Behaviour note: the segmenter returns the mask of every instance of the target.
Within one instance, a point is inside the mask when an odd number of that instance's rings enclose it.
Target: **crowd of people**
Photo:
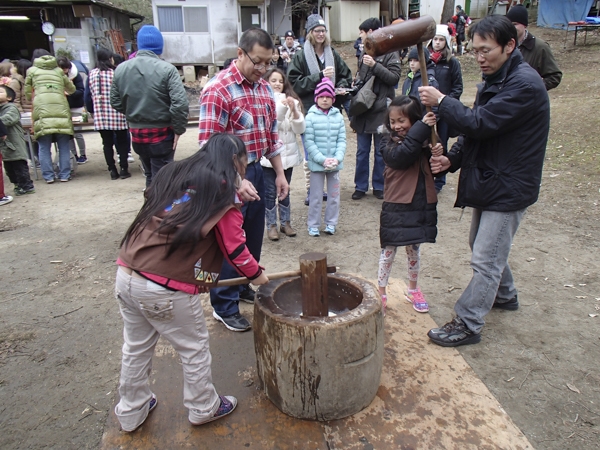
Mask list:
[[[486,316],[493,307],[513,311],[519,308],[517,291],[508,261],[512,241],[528,207],[537,201],[548,133],[550,111],[547,90],[559,84],[561,75],[546,44],[528,33],[527,11],[512,7],[507,16],[489,16],[472,24],[459,6],[454,19],[457,49],[453,50],[451,26],[440,24],[424,52],[427,74],[422,74],[416,47],[407,51],[408,72],[401,81],[402,55],[398,52],[372,57],[358,45],[358,69],[355,76],[329,41],[326,22],[317,13],[307,17],[305,45],[297,47],[293,31],[286,32],[284,43],[276,46],[268,32],[254,27],[241,34],[236,57],[205,85],[200,98],[199,151],[190,157],[174,163],[174,152],[187,124],[188,100],[176,68],[158,57],[163,51],[163,36],[153,25],[140,28],[136,57],[117,66],[110,52],[98,51],[98,67],[89,72],[82,97],[102,138],[107,166],[112,179],[129,177],[127,159],[130,140],[146,172],[145,203],[120,244],[116,290],[124,323],[124,340],[119,403],[115,410],[124,431],[136,430],[158,403],[148,384],[153,351],[160,334],[168,339],[181,356],[184,378],[184,401],[191,424],[200,425],[230,414],[238,402],[233,396],[218,396],[212,383],[206,326],[198,294],[209,291],[213,317],[231,331],[249,331],[251,324],[239,311],[239,300],[253,303],[255,294],[249,283],[260,285],[269,281],[260,262],[265,228],[269,241],[298,235],[292,221],[289,187],[294,167],[304,165],[308,208],[307,236],[336,235],[341,206],[340,176],[347,150],[345,111],[357,139],[353,201],[362,200],[369,190],[369,174],[374,197],[381,200],[378,284],[384,315],[387,307],[387,286],[398,247],[406,247],[409,286],[404,296],[417,312],[426,313],[430,307],[419,285],[420,244],[435,242],[437,234],[437,197],[445,183],[445,173],[460,170],[456,206],[473,208],[470,236],[472,279],[456,303],[454,319],[427,334],[435,345],[454,346],[479,343]],[[0,137],[7,175],[21,193],[35,192],[27,169],[27,155],[18,118],[33,93],[33,126],[44,178],[50,184],[56,178],[49,151],[54,140],[59,148],[59,180],[69,181],[69,141],[74,132],[71,118],[81,107],[80,84],[71,62],[40,52],[25,73],[17,63],[14,78],[24,85],[20,91],[9,86],[14,81],[0,82]],[[473,54],[483,74],[473,108],[460,103],[463,84],[459,60],[467,27]],[[368,108],[353,105],[351,94],[369,85],[375,96]],[[358,26],[361,42],[382,26],[378,18],[369,18]],[[242,275],[247,283],[217,288],[215,282]],[[120,173],[114,160],[113,145],[119,154]],[[449,149],[449,137],[459,137]],[[78,148],[85,159],[85,145]],[[56,106],[49,112],[46,101]]]

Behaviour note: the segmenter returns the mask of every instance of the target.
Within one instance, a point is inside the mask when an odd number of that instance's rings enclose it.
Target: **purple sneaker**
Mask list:
[[[221,402],[219,407],[216,413],[211,417],[207,419],[200,422],[190,422],[191,424],[196,426],[205,424],[213,421],[230,414],[236,408],[237,404],[237,399],[232,396],[219,396]]]

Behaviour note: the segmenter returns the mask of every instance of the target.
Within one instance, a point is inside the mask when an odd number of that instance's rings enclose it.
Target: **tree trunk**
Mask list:
[[[447,24],[448,20],[454,15],[455,11],[454,0],[445,0],[442,12],[441,19],[441,24]]]

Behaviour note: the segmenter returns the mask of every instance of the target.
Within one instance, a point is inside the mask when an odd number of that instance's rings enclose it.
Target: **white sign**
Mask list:
[[[80,51],[80,58],[81,62],[85,64],[90,63],[89,52],[87,51]]]
[[[255,25],[260,25],[259,14],[252,14],[252,24]]]

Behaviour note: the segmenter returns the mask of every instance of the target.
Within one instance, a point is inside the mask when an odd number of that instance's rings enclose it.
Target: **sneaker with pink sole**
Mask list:
[[[425,313],[429,311],[429,306],[419,287],[415,290],[409,290],[405,297],[408,302],[412,303],[413,307],[416,311],[421,313]]]

